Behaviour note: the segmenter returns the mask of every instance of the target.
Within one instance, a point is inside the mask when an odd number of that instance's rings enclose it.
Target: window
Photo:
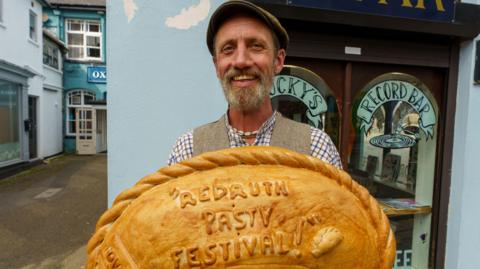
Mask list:
[[[102,37],[100,23],[99,21],[75,20],[67,20],[67,34],[66,32],[67,45],[69,50],[67,54],[67,59],[84,60],[101,60],[101,51]]]
[[[53,43],[48,40],[44,40],[43,53],[43,64],[47,65],[56,69],[59,69],[59,49]]]
[[[76,130],[75,123],[76,119],[75,112],[76,108],[87,107],[88,102],[95,100],[95,94],[84,90],[76,90],[68,93],[66,101],[67,106],[66,129],[66,134],[72,136],[76,135]]]
[[[414,268],[423,269],[432,268],[437,256],[442,254],[435,249],[439,242],[438,229],[442,224],[435,212],[439,212],[439,202],[443,173],[441,165],[445,150],[438,140],[448,129],[442,129],[442,107],[438,104],[445,104],[445,83],[449,82],[445,75],[445,69],[380,63],[351,62],[303,58],[290,56],[282,72],[276,76],[270,94],[273,106],[285,116],[298,121],[307,122],[313,126],[324,129],[336,144],[342,159],[343,167],[357,183],[361,184],[378,200],[383,204],[396,238],[396,256],[394,268]],[[300,66],[309,69],[302,72]]]
[[[36,41],[37,41],[37,15],[32,11],[30,11],[29,22],[29,36],[31,40]]]
[[[400,268],[430,268],[428,256],[431,238],[432,199],[435,176],[435,164],[437,140],[438,105],[432,92],[421,80],[414,76],[398,72],[388,72],[375,77],[362,88],[355,98],[352,115],[355,136],[351,140],[351,148],[348,167],[353,178],[366,187],[374,197],[378,198],[381,202],[394,209],[390,211],[389,216],[391,226],[396,235],[397,251],[397,258],[396,265]],[[411,210],[409,214],[402,214],[401,210]]]
[[[3,21],[3,0],[0,0],[0,23],[4,22]]]
[[[19,85],[4,80],[0,80],[0,164],[14,160],[19,159],[21,155],[20,130],[20,117],[21,109]]]

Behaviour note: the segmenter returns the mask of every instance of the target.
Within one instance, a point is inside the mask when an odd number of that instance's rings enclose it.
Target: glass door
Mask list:
[[[28,122],[29,142],[29,158],[32,159],[37,158],[37,126],[37,98],[35,97],[29,96],[28,99],[28,110],[29,118]]]
[[[82,155],[89,155],[96,154],[96,116],[95,109],[91,108],[76,108],[76,142],[76,146],[77,154]]]
[[[21,102],[20,85],[8,81],[0,80],[0,167],[12,164],[21,161],[21,152],[22,148],[21,141],[21,128],[23,127],[21,123]]]

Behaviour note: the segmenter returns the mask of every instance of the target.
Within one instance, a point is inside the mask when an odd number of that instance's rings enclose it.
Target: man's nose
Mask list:
[[[238,68],[239,69],[243,69],[251,66],[252,64],[252,60],[247,48],[244,46],[239,46],[236,51],[234,59],[234,67]]]

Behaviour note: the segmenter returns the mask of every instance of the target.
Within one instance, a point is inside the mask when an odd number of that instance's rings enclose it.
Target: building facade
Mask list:
[[[476,51],[480,21],[479,1],[352,1],[258,0],[254,1],[277,16],[289,33],[291,40],[286,59],[287,66],[275,79],[271,95],[275,107],[286,116],[324,129],[332,138],[340,152],[344,168],[376,198],[385,204],[397,239],[397,257],[394,268],[422,268],[474,269],[480,266],[475,245],[480,244],[480,230],[474,225],[480,221],[476,208],[480,178],[475,170],[480,132],[478,121],[480,89],[474,78]],[[111,78],[108,85],[116,90],[111,92],[110,127],[116,131],[109,135],[109,198],[110,204],[119,192],[134,184],[138,179],[162,166],[176,137],[200,124],[216,120],[227,109],[205,42],[205,34],[209,16],[222,1],[189,1],[190,5],[168,1],[131,0],[111,5],[108,16],[111,55],[109,62]],[[143,47],[142,53],[138,53],[137,47]]]
[[[42,62],[44,54],[43,48],[45,39],[51,40],[42,32],[42,9],[49,4],[44,1],[9,1],[1,0],[0,5],[0,37],[1,41],[0,58],[0,168],[33,161],[57,154],[61,152],[62,130],[58,121],[62,111],[62,105],[61,101],[62,91],[61,68],[54,70]],[[62,66],[61,44],[53,42],[52,47],[57,48],[56,64]]]
[[[64,130],[64,151],[71,153],[76,152],[90,154],[106,151],[106,127],[106,39],[105,0],[83,0],[75,1],[49,0],[50,7],[44,9],[45,17],[44,27],[57,36],[68,48],[63,69],[64,97],[63,96],[64,114],[63,122]]]

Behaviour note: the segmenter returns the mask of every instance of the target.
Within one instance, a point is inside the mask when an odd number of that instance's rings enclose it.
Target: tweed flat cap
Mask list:
[[[261,20],[273,31],[279,42],[279,49],[286,49],[289,42],[289,37],[286,31],[275,16],[262,8],[250,2],[243,0],[232,0],[224,3],[218,7],[212,15],[210,19],[207,31],[207,45],[209,50],[212,55],[214,54],[214,41],[216,33],[222,24],[231,17],[236,14],[243,14],[241,13],[252,15]]]

